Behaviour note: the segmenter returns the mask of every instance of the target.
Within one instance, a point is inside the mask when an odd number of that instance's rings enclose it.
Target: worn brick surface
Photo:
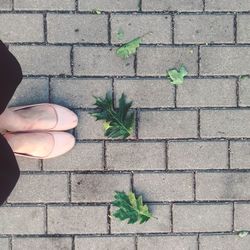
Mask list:
[[[154,236],[156,237],[150,236],[152,237],[139,237],[138,240],[138,250],[156,250],[160,249],[164,246],[172,250],[181,250],[179,249],[186,250],[196,250],[198,249],[197,238],[196,236],[184,236],[186,237],[180,236]]]
[[[131,40],[136,37],[146,35],[143,39],[143,43],[163,43],[167,44],[172,43],[171,24],[171,16],[167,15],[111,15],[112,41],[114,43],[123,43]],[[124,33],[124,35],[121,39],[119,36],[119,31]],[[144,35],[148,33],[148,32],[152,32],[152,34]]]
[[[40,14],[1,14],[0,17],[0,33],[1,39],[5,42],[41,42],[44,40],[43,29],[43,16]],[[26,30],[26,32],[22,31]]]
[[[173,210],[173,228],[174,232],[208,232],[231,231],[232,227],[232,214],[233,210],[231,204],[217,205],[213,204],[189,205],[184,205],[178,204],[180,205],[174,205]]]
[[[139,134],[139,138],[178,138],[197,137],[197,112],[193,111],[146,111],[140,113]]]
[[[134,174],[134,185],[135,189],[138,194],[143,194],[146,200],[151,201],[170,201],[177,200],[181,201],[186,200],[193,200],[194,196],[193,191],[193,175],[190,173],[174,173],[168,174],[158,173],[153,174]]]
[[[237,23],[238,27],[237,32],[237,41],[240,43],[249,43],[250,41],[250,34],[249,36],[250,26],[249,22],[250,20],[250,15],[245,15],[243,14],[241,15],[242,14],[238,15]],[[249,4],[249,8],[250,10],[250,6]]]
[[[78,234],[99,233],[107,233],[107,207],[103,206],[48,206],[48,232],[54,234]]]
[[[165,153],[166,153],[165,147],[165,143],[106,143],[107,152],[106,150],[107,162],[107,169],[124,170],[129,169],[134,170],[138,169],[139,170],[162,170],[166,169]]]
[[[193,43],[191,44],[200,43],[234,43],[234,15],[179,15],[175,17],[175,43]]]
[[[250,142],[248,141],[232,141],[230,145],[230,152],[231,150],[230,158],[231,168],[242,169],[250,168]]]
[[[201,47],[201,74],[204,75],[240,75],[249,74],[250,72],[248,65],[247,65],[250,59],[250,51],[248,47],[241,47],[221,46],[207,47],[203,46],[205,47]]]
[[[221,1],[213,0],[206,0],[206,10],[217,11],[249,11],[250,9],[250,2],[247,0],[234,1],[226,0],[219,0]]]
[[[85,174],[73,174],[71,178],[72,191],[72,201],[77,202],[107,202],[113,200],[114,192],[115,190],[128,192],[130,189],[130,174],[117,175],[93,174],[95,175]]]
[[[100,250],[116,249],[123,250],[135,250],[135,241],[133,237],[83,237],[76,237],[75,240],[75,249],[78,250],[83,250],[87,249]]]
[[[45,233],[45,208],[43,207],[38,206],[34,207],[23,206],[21,207],[4,207],[0,208],[0,218],[1,222],[0,227],[0,234],[41,234]]]
[[[234,224],[235,230],[241,231],[242,230],[248,230],[250,229],[250,225],[249,221],[250,217],[250,204],[238,203],[236,203],[235,206],[234,220]],[[243,215],[245,216],[242,216]]]
[[[186,79],[185,84],[178,86],[177,93],[177,107],[230,107],[236,106],[236,79]]]
[[[9,242],[8,238],[0,238],[0,248],[3,250],[9,250]]]
[[[138,49],[138,53],[137,58],[138,56],[137,69],[138,75],[153,76],[165,76],[167,70],[174,68],[179,68],[181,64],[185,64],[190,75],[196,75],[198,70],[197,64],[198,56],[197,49],[194,47],[153,47],[155,48],[149,47],[142,47]]]
[[[50,14],[47,16],[48,30],[48,41],[52,43],[103,43],[107,42],[108,38],[107,26],[108,24],[108,19],[106,15],[98,15],[100,16],[92,15],[78,15],[64,14],[60,15],[56,14]],[[57,28],[63,23],[62,30]],[[67,34],[67,36],[64,35]]]
[[[166,80],[148,80],[150,79],[145,80],[135,79],[137,80],[130,79],[126,80],[115,80],[114,86],[116,101],[117,102],[123,92],[128,96],[130,100],[133,100],[133,107],[145,108],[166,107],[174,107],[174,87],[166,82]]]
[[[246,77],[244,80],[244,78],[239,81],[239,105],[243,107],[246,106],[250,106],[250,79]]]
[[[112,87],[111,86],[111,80],[95,79],[52,79],[50,84],[51,90],[51,98],[52,102],[55,102],[68,107],[75,108],[91,108],[96,107],[92,104],[96,101],[92,96],[100,96],[104,97],[106,93],[111,91]]]
[[[250,113],[250,110],[212,110],[214,111],[208,110],[201,110],[201,136],[204,137],[250,137],[250,122],[248,118]]]
[[[221,141],[207,141],[203,142],[197,141],[187,142],[184,141],[180,142],[168,142],[168,169],[213,169],[228,168],[228,146],[227,142]]]
[[[0,5],[0,10],[11,10],[12,6],[12,4],[11,0],[1,0]]]
[[[72,245],[72,239],[69,237],[57,237],[59,238],[53,237],[47,237],[49,238],[43,237],[36,238],[34,237],[27,237],[22,238],[18,237],[14,237],[12,243],[12,249],[15,250],[23,250],[34,249],[57,250],[61,249],[66,250],[71,249]]]

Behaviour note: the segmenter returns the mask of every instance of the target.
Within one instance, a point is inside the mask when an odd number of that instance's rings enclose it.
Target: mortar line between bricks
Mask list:
[[[139,250],[138,247],[138,237],[137,234],[134,238],[134,240],[135,250]]]
[[[232,232],[235,232],[235,222],[234,224],[235,218],[235,204],[233,201],[232,207],[233,211],[232,209]]]
[[[168,140],[166,140],[165,143],[165,161],[166,171],[168,171],[168,166],[169,158],[168,154],[169,150]]]
[[[45,229],[44,227],[45,234],[48,234],[48,207],[49,206],[45,205],[45,219],[44,223]]]
[[[69,171],[68,176],[68,198],[69,202],[72,202],[72,175]]]
[[[234,25],[233,30],[234,28],[233,32],[234,30],[234,43],[237,44],[237,13],[235,13],[234,16]]]
[[[196,196],[196,171],[194,171],[193,174],[193,189],[194,201],[197,201]]]
[[[171,14],[171,36],[172,44],[175,44],[175,38],[174,40],[175,36],[175,18],[174,14]]]
[[[79,10],[79,4],[78,0],[75,0],[75,11],[78,12]]]
[[[108,205],[107,210],[107,230],[108,234],[111,234],[111,205]]]
[[[72,45],[70,49],[70,65],[71,75],[74,76],[74,46]]]
[[[239,76],[236,80],[236,106],[239,107],[240,107],[240,96],[239,92],[240,86],[239,87],[240,83],[240,78]]]
[[[174,108],[177,108],[177,98],[178,90],[178,86],[176,85],[174,85]]]
[[[13,248],[13,240],[12,236],[10,237],[8,237],[9,243],[8,241],[9,250],[12,250]]]
[[[137,51],[134,56],[134,75],[137,76],[137,68],[138,60]]]
[[[229,139],[228,142],[227,149],[228,163],[228,169],[231,169],[231,144]]]
[[[111,35],[112,31],[111,28],[112,30],[111,25],[111,15],[109,12],[108,17],[108,21],[107,25],[108,25],[107,29],[108,35],[108,44],[111,45],[112,44],[111,39]]]
[[[140,115],[140,110],[137,108],[135,111],[135,134],[136,140],[139,140],[139,129]]]
[[[104,171],[108,170],[107,165],[107,154],[106,156],[107,152],[106,142],[107,141],[103,140],[103,167]]]
[[[198,109],[197,112],[197,137],[200,138],[201,138],[201,120],[200,109]]]
[[[11,0],[11,12],[14,12],[14,0]]]
[[[72,250],[75,250],[75,236],[73,234],[72,239]]]
[[[199,44],[197,48],[199,49],[197,49],[198,53],[197,66],[198,67],[197,72],[198,76],[200,76],[200,70],[201,66],[200,68],[201,57],[201,53],[200,49],[201,51]]]
[[[48,95],[48,100],[50,104],[51,102],[51,78],[49,75],[48,80],[48,92],[49,90]]]
[[[47,32],[47,15],[45,12],[43,15],[43,22],[44,36],[44,43],[47,44],[48,43]]]
[[[202,12],[204,13],[206,10],[206,0],[202,0],[203,8]]]
[[[135,192],[134,183],[134,175],[133,171],[131,171],[130,180],[131,191],[134,192]]]
[[[173,233],[174,231],[173,216],[173,203],[170,203],[170,232]]]
[[[198,234],[197,237],[197,250],[200,250],[200,234]]]

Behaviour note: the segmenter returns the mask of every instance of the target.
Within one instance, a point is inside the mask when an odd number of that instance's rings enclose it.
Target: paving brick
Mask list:
[[[138,4],[136,1],[132,0],[128,0],[124,1],[120,0],[95,0],[89,1],[83,0],[79,0],[79,10],[86,11],[98,10],[105,11],[129,11],[138,10]]]
[[[194,44],[199,43],[234,43],[234,15],[176,15],[175,18],[175,43],[179,44],[184,43],[190,43]]]
[[[87,249],[96,250],[109,250],[113,249],[126,250],[135,250],[135,241],[133,237],[83,237],[76,237],[75,240],[75,250],[83,250]]]
[[[44,78],[38,79],[33,78],[29,79],[25,78],[22,82],[18,87],[16,91],[9,104],[11,106],[27,105],[41,103],[45,103],[49,102],[49,86],[48,79]],[[30,94],[32,89],[32,95]]]
[[[197,112],[193,111],[144,111],[140,113],[139,134],[139,138],[178,138],[197,137]]]
[[[15,0],[14,4],[14,8],[17,10],[74,10],[75,8],[75,4],[74,0],[52,0],[48,1],[40,0]]]
[[[196,198],[199,200],[250,200],[250,173],[238,173],[197,173],[196,178]],[[213,185],[210,184],[213,183]]]
[[[132,76],[134,75],[134,70],[133,66],[134,62],[133,56],[127,59],[123,59],[119,58],[116,54],[116,48],[98,47],[74,47],[74,74],[77,75],[101,76],[125,75]]]
[[[35,249],[54,250],[70,250],[72,247],[72,239],[69,237],[57,237],[59,238],[53,237],[48,237],[50,238],[42,237],[37,238],[39,237],[34,238],[30,237],[18,238],[20,237],[14,237],[12,241],[12,249],[15,250],[24,250]]]
[[[239,14],[237,17],[237,42],[240,43],[249,43],[250,41],[250,34],[249,36],[250,26],[249,22],[250,20],[250,15],[244,14]],[[250,10],[250,6],[249,4],[249,8]]]
[[[112,87],[111,86],[111,80],[103,79],[53,79],[50,84],[51,90],[51,98],[52,102],[60,103],[62,105],[73,108],[91,108],[96,107],[92,104],[96,101],[92,96],[102,96],[104,97],[106,93],[111,91]]]
[[[115,175],[107,174],[73,174],[71,178],[72,186],[72,201],[77,202],[108,202],[113,200],[114,195],[114,191],[123,191],[128,192],[130,189],[130,174],[113,174]]]
[[[236,106],[236,81],[233,79],[186,79],[184,84],[178,86],[177,91],[177,107],[229,107]]]
[[[53,159],[45,160],[43,162],[43,169],[47,171],[66,171],[89,170],[103,170],[103,158],[102,154],[103,148],[102,143],[76,143],[76,144],[72,150],[68,153],[59,157]]]
[[[40,171],[41,169],[41,164],[40,160],[25,158],[20,156],[19,158],[18,156],[16,157],[18,164],[18,165],[21,171]]]
[[[248,118],[250,114],[250,110],[201,110],[201,137],[236,137],[240,138],[241,137],[250,137],[250,123]]]
[[[250,78],[246,78],[239,81],[239,105],[242,106],[250,106]]]
[[[157,219],[151,218],[147,223],[143,224],[127,224],[127,221],[122,221],[122,222],[117,219],[113,217],[111,219],[111,233],[148,233],[150,232],[155,233],[159,232],[158,233],[162,232],[163,233],[170,232],[171,223],[170,220],[170,206],[168,205],[150,205],[149,208],[150,210]],[[112,207],[111,212],[113,213],[116,209],[115,207]]]
[[[0,238],[0,249],[3,250],[9,250],[9,242],[8,238]]]
[[[106,43],[108,40],[108,34],[107,30],[108,24],[108,20],[107,15],[101,15],[73,14],[75,15],[69,14],[48,14],[47,18],[48,32],[48,41],[51,43]],[[59,30],[58,27],[62,27]],[[64,35],[67,34],[67,36]]]
[[[247,0],[234,1],[226,0],[219,0],[221,1],[213,0],[206,0],[206,2],[205,9],[211,11],[249,11],[250,9],[250,2]]]
[[[155,79],[148,79],[144,80],[136,79],[129,79],[125,80],[115,80],[114,84],[115,96],[117,104],[119,99],[122,93],[125,93],[130,100],[133,100],[133,107],[145,108],[166,107],[174,107],[174,87],[165,80]]]
[[[138,194],[143,194],[144,199],[148,201],[176,201],[193,200],[194,196],[193,191],[193,173],[166,173],[168,174],[160,173],[154,173],[150,174],[134,174],[134,185],[135,189]]]
[[[195,0],[197,1],[189,0],[168,0],[170,1],[162,0],[153,0],[155,1],[147,0],[143,0],[142,3],[142,10],[145,11],[202,11],[203,7],[202,0]]]
[[[183,64],[185,65],[190,75],[196,75],[198,70],[198,65],[197,61],[198,59],[198,55],[197,48],[191,47],[141,47],[138,49],[137,56],[138,60],[137,65],[137,71],[138,75],[147,76],[166,76],[166,71],[173,68],[179,68]]]
[[[129,41],[135,38],[135,37],[142,36],[149,32],[153,33],[146,35],[143,39],[143,43],[163,43],[168,44],[172,43],[171,20],[171,16],[169,15],[127,15],[113,14],[111,17],[111,30],[112,28],[111,39],[112,43],[124,43]],[[124,31],[124,36],[120,40],[118,35],[119,31]]]
[[[27,207],[21,206],[23,207],[1,207],[0,210],[0,222],[1,220],[0,229],[0,234],[44,234],[45,232],[45,211],[44,207],[38,207],[40,206],[32,207]]]
[[[15,188],[8,199],[9,202],[30,202],[28,203],[37,202],[64,202],[68,201],[68,179],[66,174],[51,175],[33,174],[27,175],[21,175]],[[53,192],[50,191],[53,190]]]
[[[168,249],[175,250],[197,250],[198,248],[197,241],[197,237],[195,236],[152,236],[150,237],[139,237],[138,240],[138,250],[155,250],[162,249],[163,246],[167,246]]]
[[[0,17],[0,31],[1,39],[5,42],[41,42],[44,40],[43,35],[43,16],[39,14],[1,14]]]
[[[230,163],[231,168],[246,169],[250,168],[250,142],[248,141],[231,141],[230,146],[230,152],[231,150],[230,159]]]
[[[107,207],[103,206],[63,206],[65,207],[57,206],[48,206],[48,233],[57,234],[89,234],[107,233]]]
[[[219,249],[224,250],[222,249],[233,250],[241,250],[246,249],[249,247],[250,243],[250,238],[249,236],[242,238],[236,235],[208,235],[204,236],[202,235],[199,240],[200,244],[200,250],[204,250]]]
[[[237,204],[236,202],[235,206],[234,219],[234,226],[235,230],[239,231],[246,230],[250,230],[250,204],[239,203]]]
[[[232,205],[228,204],[219,205],[205,204],[201,204],[199,205],[195,204],[187,205],[179,204],[173,206],[173,228],[174,232],[211,232],[228,231],[232,231],[232,211],[233,213]]]
[[[106,150],[107,162],[107,169],[124,170],[164,170],[166,167],[165,143],[106,143],[107,152]]]
[[[201,47],[201,74],[204,75],[240,75],[249,74],[250,72],[248,65],[247,65],[250,59],[250,51],[248,47],[239,47],[241,46],[236,47],[224,46],[215,46],[211,47]]]
[[[11,10],[12,8],[12,4],[11,0],[1,0],[0,5],[0,10]]]
[[[22,46],[10,46],[10,50],[16,57],[19,62],[22,66],[23,74],[30,74],[37,75],[44,74],[51,75],[70,74],[70,47],[68,46],[61,47],[57,46],[50,46],[36,45],[30,46],[24,45]]]
[[[179,142],[168,142],[168,169],[218,169],[227,168],[228,161],[227,142],[223,141],[196,141],[188,142],[183,141]]]

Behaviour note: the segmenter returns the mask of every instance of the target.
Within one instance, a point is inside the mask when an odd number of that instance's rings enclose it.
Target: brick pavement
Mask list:
[[[17,186],[6,203],[0,209],[0,250],[149,250],[250,250],[250,235],[242,239],[237,235],[239,231],[250,229],[250,80],[241,76],[250,75],[250,4],[249,0],[232,1],[228,0],[68,0],[0,0],[0,37],[17,57],[23,68],[24,78],[10,105],[19,105],[44,102],[52,102],[67,106],[79,114],[79,126],[73,131],[78,141],[72,152],[58,158],[44,161],[17,158],[22,172]],[[103,136],[102,123],[96,122],[87,112],[94,109],[92,95],[103,96],[108,91],[112,91],[116,99],[124,92],[134,101],[133,108],[136,112],[135,133],[127,140],[109,140]],[[143,225],[128,225],[109,217],[114,208],[110,204],[114,190],[132,190],[143,195],[158,220],[153,219]],[[147,36],[135,56],[123,61],[114,54],[117,45],[150,31],[154,34]],[[180,66],[182,62],[187,67],[189,74],[183,85],[174,88],[165,78],[166,69]],[[120,28],[124,31],[124,36],[120,41],[116,36]],[[102,10],[101,15],[93,14],[93,9]]]

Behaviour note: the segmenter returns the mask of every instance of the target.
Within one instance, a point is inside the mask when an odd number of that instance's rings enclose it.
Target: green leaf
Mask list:
[[[246,231],[242,231],[238,233],[238,236],[241,238],[243,238],[247,236],[248,234],[248,232]]]
[[[185,67],[183,65],[178,69],[180,70],[174,69],[167,71],[167,76],[170,80],[172,84],[177,85],[182,84],[184,80],[184,78],[188,73]]]
[[[91,11],[95,14],[100,15],[101,13],[102,12],[98,9],[94,9]]]
[[[116,54],[120,57],[124,59],[130,57],[128,56],[132,55],[136,53],[137,48],[139,48],[141,41],[142,43],[142,38],[140,37],[138,37],[134,39],[129,42],[124,44],[116,50]]]
[[[112,203],[113,206],[119,207],[119,209],[114,212],[113,216],[121,220],[122,221],[128,219],[128,224],[133,224],[137,222],[140,222],[140,224],[144,223],[153,217],[149,210],[147,205],[144,205],[142,199],[142,195],[137,198],[133,192],[129,192],[127,195],[125,192],[120,192],[116,191],[114,196],[115,200]]]
[[[118,40],[122,40],[124,37],[124,32],[120,27],[116,35],[116,36]]]
[[[250,78],[246,75],[241,75],[239,78],[240,81],[243,80]]]
[[[124,139],[131,135],[133,131],[134,121],[134,112],[129,112],[133,102],[126,102],[126,97],[123,93],[119,101],[119,107],[117,110],[113,108],[113,102],[111,96],[107,93],[105,98],[99,97],[95,97],[96,102],[93,104],[100,110],[97,112],[91,112],[89,113],[97,119],[95,120],[104,120],[104,124],[103,124],[105,132],[105,136],[112,138],[122,138]]]

